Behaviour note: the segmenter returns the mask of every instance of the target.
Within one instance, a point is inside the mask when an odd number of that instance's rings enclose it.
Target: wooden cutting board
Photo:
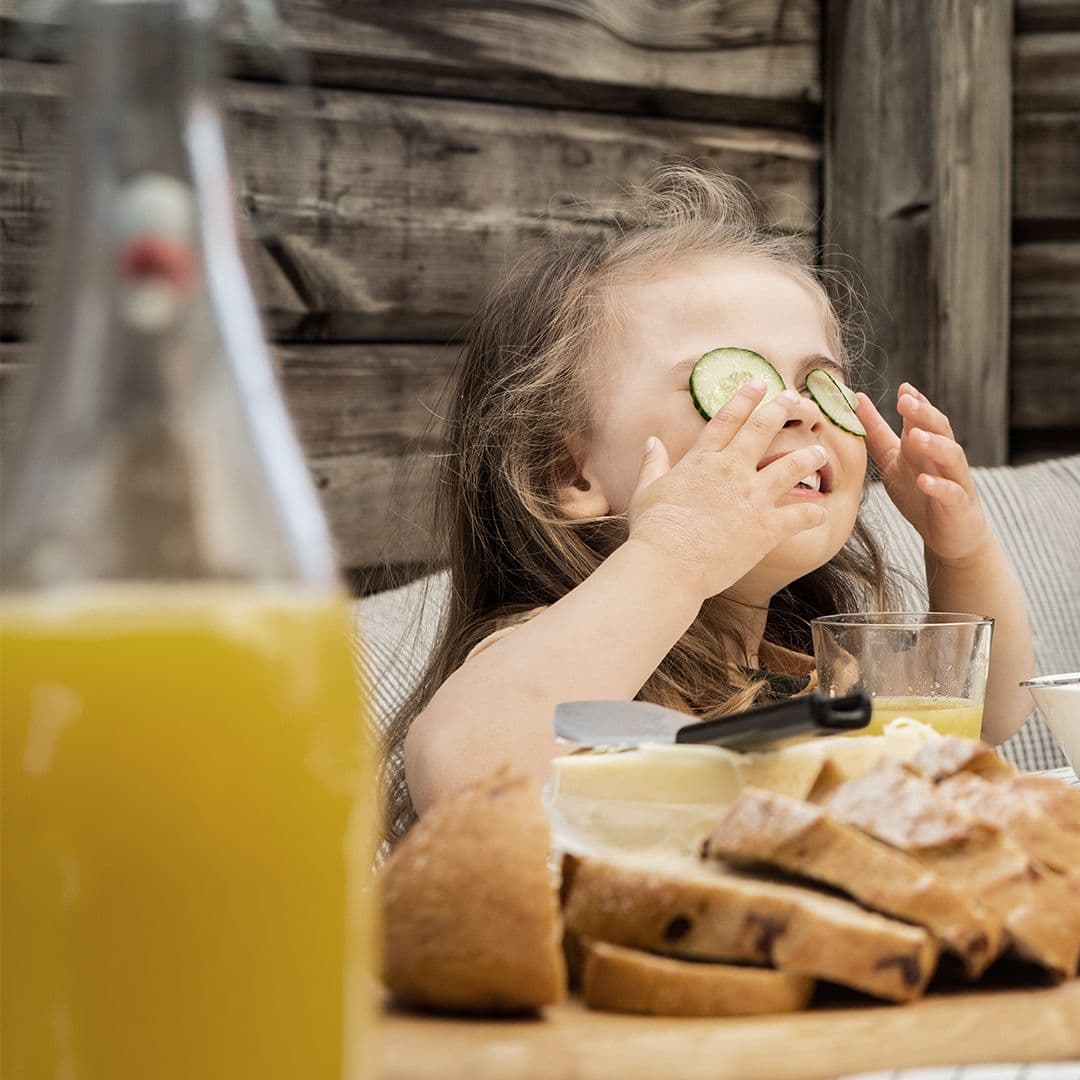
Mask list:
[[[878,1069],[999,1062],[1077,1060],[1080,1078],[1080,980],[1074,979],[1054,989],[1005,989],[936,993],[908,1006],[866,1005],[866,999],[834,1002],[788,1016],[710,1020],[636,1017],[590,1012],[574,1000],[547,1011],[543,1019],[475,1020],[420,1015],[388,1008],[381,1019],[378,1080],[660,1080],[668,1077],[693,1080],[813,1080]]]

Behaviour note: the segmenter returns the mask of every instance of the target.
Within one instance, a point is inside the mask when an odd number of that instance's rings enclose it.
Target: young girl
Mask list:
[[[507,762],[542,779],[558,749],[551,725],[555,704],[574,699],[644,699],[710,718],[806,689],[813,667],[809,620],[817,615],[889,605],[884,557],[859,519],[870,452],[891,497],[924,540],[931,607],[995,617],[993,656],[984,709],[984,738],[998,743],[1019,730],[1031,707],[1018,682],[1033,670],[1031,640],[1020,587],[984,517],[964,454],[943,414],[912,385],[901,384],[897,403],[904,427],[898,438],[863,393],[857,399],[865,440],[830,422],[804,390],[807,372],[821,367],[848,381],[853,357],[844,328],[799,240],[773,233],[735,180],[681,165],[659,170],[612,236],[558,246],[517,266],[489,297],[472,326],[451,401],[449,445],[436,493],[451,578],[450,603],[425,677],[390,729],[390,835],[397,836],[436,800]],[[692,366],[703,354],[722,345],[751,349],[771,361],[789,389],[760,408],[766,385],[752,379],[708,423],[698,414],[687,386]],[[393,766],[404,742],[404,780]]]

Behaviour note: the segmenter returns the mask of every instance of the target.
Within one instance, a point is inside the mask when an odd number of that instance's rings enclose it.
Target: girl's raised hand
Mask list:
[[[778,434],[800,405],[800,395],[789,389],[756,411],[767,389],[760,379],[749,381],[706,425],[694,445],[672,468],[664,444],[651,437],[628,512],[630,539],[648,543],[672,560],[677,572],[695,584],[703,599],[723,591],[741,578],[777,545],[790,536],[823,523],[825,510],[813,502],[784,502],[784,498],[799,480],[820,468],[827,456],[820,446],[805,447],[784,455],[758,471],[757,467]]]
[[[902,433],[897,437],[867,396],[859,392],[856,412],[867,431],[867,449],[877,465],[890,498],[920,534],[928,550],[945,562],[962,562],[979,553],[992,538],[963,448],[957,443],[947,417],[911,384],[905,382],[899,386],[897,408],[902,420]]]

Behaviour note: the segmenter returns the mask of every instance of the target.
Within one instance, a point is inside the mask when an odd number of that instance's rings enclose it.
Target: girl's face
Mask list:
[[[804,392],[806,373],[818,366],[841,373],[827,336],[822,314],[822,299],[803,282],[766,260],[743,257],[703,257],[667,266],[644,279],[616,288],[621,318],[601,363],[601,376],[593,405],[595,424],[582,461],[582,479],[606,501],[611,513],[625,513],[637,482],[647,437],[654,434],[664,443],[673,466],[693,445],[705,423],[691,400],[688,385],[691,368],[706,351],[723,346],[745,347],[762,355],[777,369],[788,387]],[[838,428],[805,393],[800,407],[774,441],[759,466],[778,455],[816,443],[828,453],[828,491],[794,490],[787,498],[818,500],[828,513],[822,525],[792,537],[769,553],[728,593],[748,602],[761,604],[789,583],[823,565],[838,552],[852,532],[860,503],[866,467],[865,441]]]

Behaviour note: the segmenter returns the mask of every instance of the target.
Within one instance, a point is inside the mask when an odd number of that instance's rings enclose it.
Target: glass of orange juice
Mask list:
[[[891,720],[905,716],[928,724],[940,733],[978,739],[981,731],[984,698],[994,620],[974,614],[943,612],[872,612],[830,615],[811,621],[816,663],[821,690],[835,697],[863,688],[871,697],[874,706],[870,725],[859,734],[880,734]]]

